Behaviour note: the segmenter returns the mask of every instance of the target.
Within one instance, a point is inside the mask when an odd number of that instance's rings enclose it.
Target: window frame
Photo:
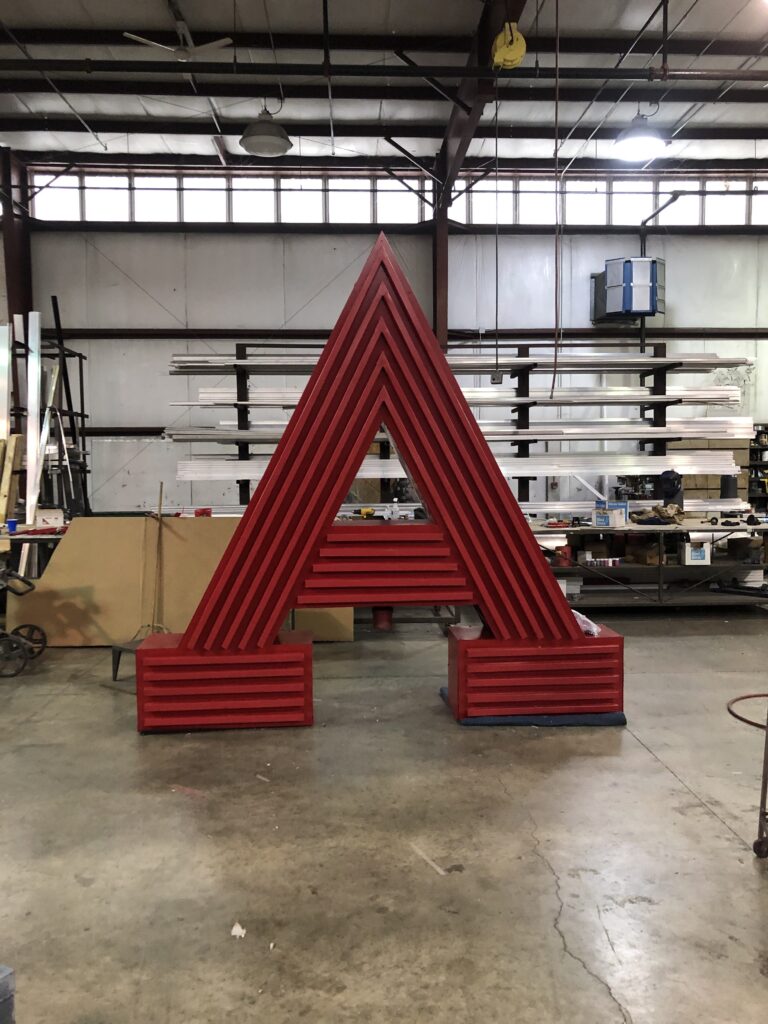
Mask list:
[[[150,229],[152,224],[200,224],[233,225],[254,224],[279,231],[283,224],[307,224],[331,227],[345,223],[330,219],[331,183],[334,179],[351,180],[357,178],[369,184],[371,220],[350,223],[378,227],[395,226],[403,222],[379,221],[379,183],[392,180],[391,176],[373,171],[357,174],[353,170],[315,171],[304,176],[321,180],[322,202],[322,219],[314,221],[287,221],[283,220],[282,181],[303,176],[299,172],[274,170],[252,173],[194,167],[171,169],[150,166],[138,168],[90,167],[71,168],[62,166],[31,165],[28,172],[31,191],[30,208],[33,217],[37,218],[36,203],[39,192],[54,186],[59,177],[76,178],[78,217],[62,223],[112,223],[86,217],[86,178],[100,175],[126,177],[129,205],[129,219],[114,224],[141,224]],[[652,210],[657,209],[664,194],[662,181],[668,192],[675,181],[698,182],[698,189],[705,192],[708,182],[725,180],[744,181],[747,188],[745,222],[731,225],[706,224],[706,195],[698,195],[698,221],[683,225],[659,223],[659,215],[648,223],[653,227],[716,228],[731,227],[736,234],[742,228],[767,226],[753,221],[753,200],[756,195],[763,197],[768,193],[768,173],[756,172],[729,176],[718,173],[677,175],[657,171],[647,176],[629,172],[618,174],[577,174],[564,180],[605,182],[606,221],[598,224],[571,224],[572,228],[620,228],[630,234],[640,226],[617,222],[614,213],[615,185],[622,180],[640,180],[647,177],[651,182]],[[225,197],[225,219],[211,222],[184,219],[184,178],[222,178]],[[274,221],[240,221],[233,218],[233,182],[246,178],[269,178],[273,181]],[[136,220],[136,179],[146,177],[167,178],[173,181],[176,192],[177,220],[171,221]],[[552,225],[521,221],[521,182],[540,179],[545,183],[553,179],[552,174],[516,171],[503,176],[512,197],[513,216],[511,221],[501,223],[500,228],[514,227],[524,233],[526,227],[538,229]],[[418,184],[418,195],[414,197],[418,210],[418,218],[405,224],[421,223],[433,219],[424,197],[430,195],[429,182],[425,176],[405,171],[402,176]],[[466,228],[489,228],[489,223],[475,224],[472,209],[473,184],[480,172],[468,169],[457,180],[457,190],[466,189]],[[567,226],[566,195],[558,194],[560,222]],[[49,184],[36,189],[36,180],[42,177],[53,179]]]

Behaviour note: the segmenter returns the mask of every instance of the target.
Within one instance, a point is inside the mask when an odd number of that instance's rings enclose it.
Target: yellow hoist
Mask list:
[[[511,69],[519,66],[526,54],[526,43],[515,22],[506,22],[502,30],[495,39],[491,49],[492,67],[499,69]]]

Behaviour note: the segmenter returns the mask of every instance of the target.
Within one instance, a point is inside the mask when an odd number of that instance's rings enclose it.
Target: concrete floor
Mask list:
[[[18,1024],[210,1024],[221,1021],[444,1024],[765,1023],[768,1012],[768,868],[753,855],[762,736],[726,716],[727,697],[766,686],[768,619],[761,611],[602,617],[627,635],[627,729],[461,729],[450,718],[435,692],[445,678],[446,644],[432,629],[417,628],[348,645],[315,646],[317,725],[313,729],[139,737],[134,731],[134,703],[128,694],[98,685],[109,679],[109,654],[102,650],[48,652],[26,677],[0,685],[0,960],[16,967]],[[243,940],[229,934],[236,921],[247,930]]]

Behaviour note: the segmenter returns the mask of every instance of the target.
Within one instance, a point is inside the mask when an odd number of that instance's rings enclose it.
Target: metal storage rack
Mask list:
[[[85,369],[86,355],[65,345],[57,297],[53,296],[52,301],[54,328],[42,332],[42,342],[39,353],[40,359],[58,375],[52,410],[49,451],[55,444],[56,456],[47,455],[40,483],[40,506],[61,508],[70,516],[91,514],[88,490],[88,455],[85,441],[88,417],[85,405]],[[12,375],[14,402],[10,410],[14,433],[21,433],[28,411],[21,399],[20,369],[27,366],[29,345],[14,340],[12,351]]]
[[[754,435],[750,442],[749,465],[749,499],[759,511],[764,512],[768,511],[768,425],[762,424],[754,424]]]
[[[516,449],[514,459],[501,456],[499,462],[507,477],[517,479],[518,499],[525,506],[530,503],[530,481],[536,477],[615,473],[656,475],[676,465],[690,473],[734,474],[739,470],[726,450],[667,454],[667,442],[683,438],[744,438],[752,435],[751,423],[746,416],[671,420],[667,414],[672,407],[688,405],[738,406],[742,396],[735,385],[688,387],[671,384],[670,375],[749,366],[750,359],[699,354],[668,355],[666,341],[652,340],[647,351],[614,353],[547,352],[553,345],[537,338],[530,344],[515,344],[509,351],[448,352],[449,363],[457,374],[488,374],[501,370],[516,386],[495,385],[463,388],[469,405],[509,408],[511,419],[480,423],[489,441],[507,442]],[[255,351],[266,346],[262,339],[236,343],[234,355],[172,356],[171,374],[234,376],[235,387],[202,387],[197,401],[171,403],[181,407],[236,409],[236,422],[216,428],[168,430],[166,436],[178,442],[215,442],[236,447],[237,462],[250,462],[247,468],[233,465],[232,460],[196,459],[179,463],[179,479],[237,480],[239,503],[243,504],[250,498],[250,482],[261,477],[267,457],[252,455],[251,444],[274,444],[282,433],[280,423],[250,424],[250,408],[294,408],[302,392],[297,388],[251,387],[253,378],[310,374],[318,357],[302,339],[288,346],[293,351],[279,355]],[[531,447],[538,442],[565,442],[580,440],[634,440],[649,453],[640,455],[532,456]],[[638,406],[638,419],[593,422],[588,429],[573,421],[536,421],[531,415],[537,408],[593,406]],[[548,389],[533,385],[542,375],[551,376],[556,368],[558,373],[638,374],[638,387]],[[369,461],[360,475],[385,479],[405,475],[398,463],[386,467],[381,459]],[[620,343],[626,348],[641,342],[628,338]],[[615,341],[594,342],[615,348]]]

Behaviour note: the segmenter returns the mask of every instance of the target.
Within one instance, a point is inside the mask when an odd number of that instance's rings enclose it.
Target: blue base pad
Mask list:
[[[621,712],[607,713],[563,714],[553,715],[529,715],[487,716],[467,718],[459,720],[459,724],[465,726],[537,726],[541,727],[582,726],[623,726],[627,725],[625,713]],[[448,705],[448,692],[447,687],[441,687],[439,693],[444,702]]]

